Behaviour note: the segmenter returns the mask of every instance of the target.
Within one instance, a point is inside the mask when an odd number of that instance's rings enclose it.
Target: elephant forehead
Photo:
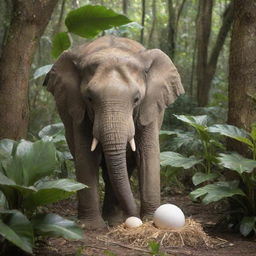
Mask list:
[[[93,64],[99,64],[97,65],[104,64],[110,65],[113,64],[126,64],[131,66],[135,66],[137,68],[143,68],[143,65],[139,58],[133,53],[129,51],[117,48],[107,48],[109,49],[104,49],[93,53],[87,56],[83,59],[82,59],[81,63],[83,67],[89,66]]]

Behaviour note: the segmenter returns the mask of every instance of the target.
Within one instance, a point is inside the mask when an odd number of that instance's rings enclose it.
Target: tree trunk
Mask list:
[[[148,45],[151,49],[151,47],[155,47],[156,40],[155,39],[155,35],[154,37],[155,33],[157,20],[156,7],[156,0],[152,0],[152,24],[151,29],[149,35],[148,41]]]
[[[168,0],[168,52],[169,56],[173,59],[174,58],[175,46],[175,39],[176,35],[175,31],[176,27],[176,16],[175,11],[173,6],[173,2],[172,0]]]
[[[53,10],[58,0],[36,0],[38,1],[28,0],[24,1],[20,0],[13,0],[13,9],[12,18],[6,43],[3,48],[3,52],[0,67],[0,138],[10,138],[14,139],[25,138],[27,134],[28,122],[28,84],[32,59],[39,40],[49,20]]]
[[[220,29],[214,46],[208,61],[208,57],[209,39],[211,27],[211,18],[206,16],[211,16],[212,12],[212,0],[208,0],[206,1],[200,1],[199,6],[197,38],[197,76],[197,95],[198,105],[202,107],[207,106],[209,99],[209,94],[213,78],[216,71],[217,63],[220,52],[223,47],[225,40],[230,29],[233,21],[234,14],[234,10],[233,1],[231,1],[224,12],[222,25]],[[210,6],[204,6],[208,4]]]
[[[123,0],[122,3],[123,14],[127,15],[128,11],[129,0]]]
[[[235,16],[231,41],[229,65],[229,102],[228,123],[239,127],[249,131],[251,124],[256,122],[256,88],[255,84],[256,78],[256,22],[256,0],[235,0],[234,3]],[[239,142],[229,141],[228,145],[230,150],[235,150],[243,154],[247,154],[247,148],[242,146]]]
[[[209,42],[211,27],[212,13],[213,1],[211,0],[200,0],[199,3],[197,21],[196,38],[197,36],[196,42],[197,40],[197,66],[196,70],[197,74],[197,98],[199,106],[204,106],[208,103],[206,103],[205,87],[205,80],[207,71],[207,67],[208,47]]]
[[[142,8],[141,23],[142,27],[140,37],[140,43],[143,44],[144,42],[144,33],[145,17],[146,1],[147,0],[142,0]]]

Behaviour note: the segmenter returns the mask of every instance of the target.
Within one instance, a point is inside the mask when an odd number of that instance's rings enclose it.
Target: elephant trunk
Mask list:
[[[103,114],[100,119],[104,123],[101,123],[99,137],[103,150],[110,180],[115,194],[122,208],[128,216],[135,216],[138,214],[136,205],[131,189],[127,170],[126,157],[126,153],[127,143],[134,135],[134,131],[129,130],[129,125],[127,125],[127,119],[124,113],[120,113],[115,112],[114,115],[105,110],[100,113]]]

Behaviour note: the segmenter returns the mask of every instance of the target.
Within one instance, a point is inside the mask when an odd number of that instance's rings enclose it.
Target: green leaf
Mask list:
[[[65,23],[68,29],[68,31],[83,37],[89,38],[93,38],[101,32],[105,30],[109,29],[113,27],[122,25],[132,22],[125,16],[114,12],[114,11],[103,6],[86,5],[75,10],[70,11],[65,19]]]
[[[241,155],[237,153],[232,153],[228,154],[220,153],[218,159],[220,161],[220,165],[221,165],[226,168],[233,170],[239,173],[240,175],[245,172],[250,173],[252,172],[255,167],[256,169],[256,161],[246,158]]]
[[[14,181],[19,185],[31,186],[35,182],[44,177],[52,173],[56,166],[56,155],[55,157],[56,152],[53,143],[49,142],[39,141],[33,143],[25,140],[21,140],[21,142],[17,146],[16,153],[14,157],[9,162],[6,167],[5,171],[7,176]]]
[[[31,187],[27,187],[15,184],[13,181],[0,172],[0,191],[4,194],[6,199],[8,203],[9,208],[21,208],[23,203],[23,198],[24,198],[32,194],[35,190],[35,188]]]
[[[52,214],[39,214],[34,217],[33,217],[31,221],[35,230],[35,231],[38,235],[49,236],[55,236],[59,237],[60,236],[65,238],[66,239],[71,239],[78,240],[83,239],[84,235],[83,231],[75,222],[65,219],[58,215]]]
[[[56,34],[53,39],[52,46],[51,55],[52,53],[53,58],[58,58],[61,53],[65,50],[69,48],[71,46],[71,42],[68,33],[64,32],[59,32],[61,33]]]
[[[150,241],[149,244],[150,254],[154,255],[158,255],[160,251],[160,243],[157,243],[159,242],[152,240],[154,241]]]
[[[0,235],[17,246],[21,249],[27,252],[32,254],[32,249],[34,245],[34,239],[32,226],[30,222],[21,212],[14,210],[10,211],[1,211],[0,214]]]
[[[33,75],[33,78],[34,80],[42,76],[47,74],[51,69],[53,65],[54,64],[50,64],[48,65],[42,66],[36,69]]]
[[[236,181],[232,181],[228,182],[215,182],[217,183],[207,185],[201,188],[199,188],[191,192],[190,195],[193,200],[197,199],[202,197],[202,203],[207,204],[221,200],[225,198],[232,197],[238,195],[242,196],[246,196],[242,190],[238,188],[238,182]]]
[[[61,200],[69,197],[75,193],[79,190],[86,188],[87,186],[81,183],[68,179],[58,179],[60,180],[46,181],[42,182],[35,186],[37,190],[36,192],[32,193],[24,199],[24,206],[29,209],[31,209]]]
[[[56,135],[63,134],[64,134],[64,127],[63,123],[57,123],[55,124],[51,124],[46,126],[42,129],[39,131],[38,136],[41,138],[46,137],[44,136],[55,137]]]
[[[192,180],[193,184],[196,186],[206,181],[209,181],[215,179],[219,176],[217,173],[208,173],[210,174],[206,173],[198,172],[193,175]]]
[[[0,160],[3,160],[8,158],[11,157],[14,146],[18,143],[16,141],[8,139],[2,139],[0,142]]]
[[[207,129],[207,115],[189,116],[191,115],[174,115],[176,118],[190,125],[199,130],[205,131],[203,130]]]
[[[187,157],[185,157],[178,153],[169,151],[164,152],[160,153],[160,162],[161,166],[166,166],[181,167],[185,169],[188,169],[201,162],[203,160],[197,159],[193,156]]]
[[[232,125],[222,124],[219,124],[209,127],[209,132],[215,133],[219,133],[222,135],[229,137],[246,144],[252,147],[253,145],[252,141],[249,138],[249,134],[244,130]]]
[[[250,217],[243,217],[243,218],[240,224],[240,233],[244,236],[248,236],[252,230],[253,231],[256,227],[256,217],[254,216]]]
[[[253,123],[251,126],[251,131],[250,135],[253,140],[256,141],[256,123]]]
[[[160,144],[166,143],[171,137],[177,136],[177,133],[173,131],[161,130],[159,133],[159,138]]]

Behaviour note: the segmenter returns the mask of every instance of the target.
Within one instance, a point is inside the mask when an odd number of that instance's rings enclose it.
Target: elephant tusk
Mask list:
[[[132,151],[136,152],[134,151],[136,151],[136,147],[134,138],[130,141],[129,141]]]
[[[98,142],[99,141],[95,138],[94,137],[92,142],[91,149],[92,153],[93,152],[97,146]]]

